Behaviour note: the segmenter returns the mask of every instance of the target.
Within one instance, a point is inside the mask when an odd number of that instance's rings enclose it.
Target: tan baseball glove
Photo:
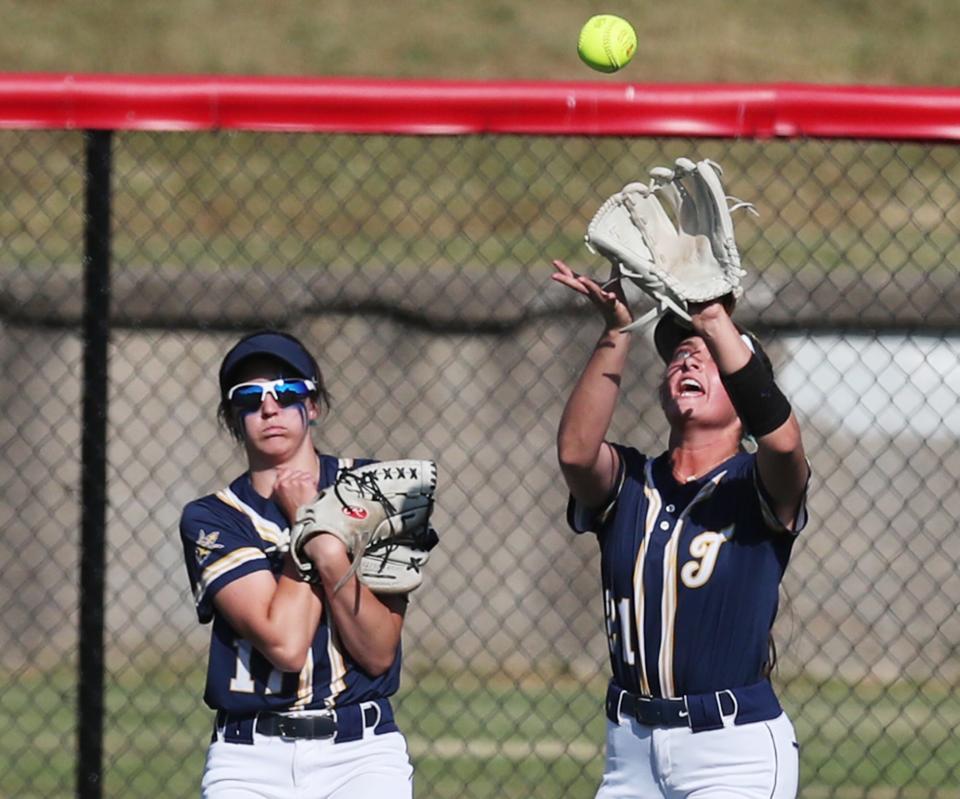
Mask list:
[[[731,212],[741,207],[756,213],[752,205],[727,197],[720,181],[722,170],[712,161],[677,158],[674,168],[657,167],[650,170],[650,183],[631,183],[605,201],[591,220],[585,237],[588,248],[606,257],[614,267],[605,286],[620,279],[629,300],[635,299],[638,292],[627,292],[629,288],[636,287],[653,300],[655,307],[623,329],[630,330],[669,310],[689,321],[688,304],[708,301],[728,295],[738,298],[742,295],[741,278],[745,275],[735,241]]]
[[[300,508],[290,534],[290,552],[299,570],[307,579],[316,579],[315,567],[304,553],[305,544],[319,534],[333,534],[344,543],[352,560],[351,568],[334,587],[335,592],[354,574],[372,590],[385,593],[406,593],[419,586],[422,581],[422,569],[439,537],[429,525],[437,482],[436,463],[424,460],[397,460],[379,462],[356,468],[342,470],[332,486],[322,491],[314,501]]]

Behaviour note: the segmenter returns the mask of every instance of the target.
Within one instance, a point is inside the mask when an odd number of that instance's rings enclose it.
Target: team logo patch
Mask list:
[[[208,534],[201,529],[197,542],[195,554],[197,562],[201,563],[215,550],[224,548],[222,544],[217,543],[220,533],[216,531]]]
[[[344,506],[342,510],[344,514],[354,519],[362,520],[367,518],[368,514],[365,508],[358,506]]]

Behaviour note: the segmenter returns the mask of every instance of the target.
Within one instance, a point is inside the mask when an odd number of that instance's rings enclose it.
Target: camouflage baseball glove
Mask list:
[[[639,295],[629,288],[638,288],[655,302],[655,307],[625,328],[630,330],[669,310],[689,321],[688,304],[709,301],[730,294],[735,299],[742,295],[741,278],[745,275],[735,241],[731,212],[741,207],[756,213],[752,205],[726,197],[720,180],[721,170],[713,161],[678,158],[673,169],[662,167],[650,169],[650,183],[631,183],[605,201],[590,221],[585,239],[589,249],[606,257],[613,267],[608,285],[620,279],[630,303]]]
[[[334,587],[335,592],[354,574],[373,591],[384,593],[407,593],[422,583],[422,569],[439,537],[429,525],[437,479],[436,463],[413,459],[380,462],[341,471],[332,486],[323,490],[313,502],[301,507],[290,533],[290,552],[301,574],[308,579],[316,579],[315,567],[304,553],[305,544],[317,535],[332,534],[344,543],[352,560],[351,568]]]

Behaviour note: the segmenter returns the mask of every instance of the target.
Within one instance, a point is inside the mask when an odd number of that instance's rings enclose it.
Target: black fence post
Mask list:
[[[84,306],[82,328],[83,346],[81,474],[81,521],[79,611],[79,657],[77,796],[81,799],[100,799],[102,792],[104,709],[104,610],[106,543],[106,452],[110,287],[111,197],[110,189],[112,133],[108,131],[89,131],[85,133]]]

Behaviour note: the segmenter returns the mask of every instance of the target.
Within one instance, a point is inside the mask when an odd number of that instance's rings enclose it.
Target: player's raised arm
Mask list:
[[[796,423],[757,341],[735,325],[728,312],[740,290],[740,263],[719,165],[680,157],[672,167],[653,167],[649,183],[630,183],[602,204],[588,227],[587,242],[611,261],[618,287],[638,288],[654,300],[653,310],[631,323],[620,298],[560,265],[554,279],[587,296],[605,314],[605,330],[566,406],[558,441],[563,472],[578,503],[567,503],[567,521],[574,532],[594,532],[600,549],[602,592],[611,671],[605,704],[608,758],[596,799],[626,796],[663,797],[706,795],[790,799],[796,795],[798,767],[796,735],[770,681],[770,635],[778,604],[778,587],[797,536],[784,534],[784,528],[801,529],[807,469]],[[652,340],[664,365],[657,393],[669,430],[668,448],[657,455],[624,441],[608,445],[604,439],[619,390],[630,332],[657,314]],[[657,740],[671,740],[670,774],[659,767]],[[743,446],[745,428],[759,439],[758,452]]]
[[[799,425],[788,401],[776,383],[771,364],[756,339],[740,330],[731,319],[724,304],[717,301],[691,307],[691,323],[694,331],[704,340],[717,365],[722,383],[747,433],[757,441],[757,469],[760,480],[771,500],[772,509],[782,523],[789,529],[793,527],[805,492],[809,471],[804,452]]]
[[[597,507],[609,499],[614,487],[619,466],[619,458],[614,448],[604,442],[619,395],[631,335],[620,330],[631,322],[631,316],[618,285],[607,291],[591,279],[577,274],[561,261],[553,261],[556,270],[551,279],[587,297],[603,316],[604,329],[567,402],[560,421],[557,444],[560,467],[572,495],[586,507]]]

